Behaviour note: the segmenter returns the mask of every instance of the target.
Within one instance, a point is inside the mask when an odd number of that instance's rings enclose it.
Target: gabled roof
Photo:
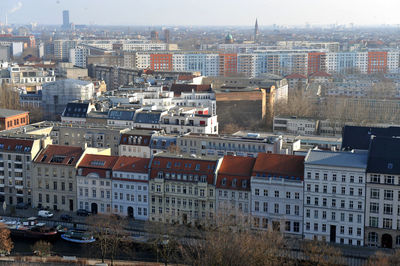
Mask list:
[[[355,149],[368,150],[370,145],[371,137],[374,136],[392,137],[396,136],[400,136],[400,127],[390,127],[384,128],[372,127],[350,126],[344,126],[342,133],[342,146],[341,144],[342,149],[348,150]]]
[[[253,171],[253,175],[261,174],[282,177],[298,177],[303,179],[304,173],[304,156],[289,155],[275,154],[259,153],[254,166]]]
[[[83,118],[87,117],[89,105],[89,103],[68,103],[62,115],[64,117],[68,117]]]
[[[81,161],[79,165],[79,167],[91,168],[102,169],[106,169],[111,170],[114,166],[118,159],[118,156],[98,155],[90,154],[86,154]]]
[[[389,174],[400,175],[400,138],[382,137],[376,137],[372,139],[371,144],[369,151],[367,171],[369,173],[374,173]]]
[[[219,170],[219,174],[233,175],[244,176],[251,176],[253,168],[254,165],[256,160],[255,158],[247,157],[235,156],[227,155],[225,156],[224,156]]]
[[[311,77],[331,77],[332,75],[326,72],[321,71],[317,71],[312,73],[308,76]]]
[[[116,162],[112,170],[115,171],[129,172],[142,173],[147,173],[149,168],[150,159],[148,158],[130,157],[124,156],[120,156]]]
[[[68,165],[75,166],[84,152],[82,148],[78,147],[58,145],[49,145],[36,157],[35,162],[37,163],[41,163],[61,165]]]
[[[356,152],[358,153],[350,152],[340,152],[330,151],[314,150],[310,150],[307,155],[305,159],[305,164],[320,165],[324,166],[341,167],[345,167],[365,169],[367,166],[367,157],[368,157],[366,152]]]
[[[33,140],[29,140],[13,138],[0,138],[0,151],[21,152],[30,152],[32,148],[34,142]]]
[[[28,113],[28,111],[15,110],[7,109],[0,109],[0,118],[5,118],[14,116],[22,114]]]
[[[135,119],[135,123],[139,123],[154,124],[159,124],[160,119],[161,115],[161,112],[138,112],[136,115]]]
[[[157,177],[160,172],[164,174],[165,178],[168,179],[166,174],[171,175],[169,179],[173,180],[179,180],[180,182],[187,181],[195,181],[195,178],[199,179],[202,176],[206,176],[207,182],[209,184],[214,184],[214,176],[216,167],[218,163],[218,159],[214,159],[202,158],[201,159],[180,157],[173,155],[162,155],[155,155],[152,161],[150,174],[150,178],[153,179]],[[183,176],[187,176],[187,180],[183,180]],[[178,174],[181,177],[178,179]]]
[[[224,156],[222,163],[219,170],[216,185],[217,188],[225,189],[240,190],[250,190],[250,183],[253,167],[256,159],[251,157],[229,156]]]
[[[135,113],[135,110],[130,110],[112,109],[114,110],[110,110],[108,114],[108,119],[115,120],[133,121]]]
[[[285,77],[287,79],[307,79],[307,77],[303,75],[296,73],[292,73],[294,74],[291,74]]]

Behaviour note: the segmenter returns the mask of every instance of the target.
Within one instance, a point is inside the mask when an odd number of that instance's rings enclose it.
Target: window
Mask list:
[[[394,184],[394,176],[389,175],[385,175],[384,180],[386,185],[387,184]]]
[[[294,222],[293,225],[293,231],[295,232],[299,232],[300,230],[300,223],[298,222]]]
[[[369,217],[369,226],[372,227],[378,227],[378,217]]]
[[[391,215],[393,214],[393,205],[391,204],[384,204],[384,214]]]
[[[275,203],[274,206],[274,213],[278,214],[279,212],[279,204]]]
[[[380,175],[372,174],[371,177],[371,182],[374,183],[380,183]]]
[[[279,191],[275,191],[275,193],[274,193],[276,198],[279,198]]]
[[[383,218],[383,228],[388,229],[392,229],[392,219],[387,218]]]
[[[290,205],[286,205],[286,214],[289,215],[290,215],[291,208]]]
[[[264,188],[263,193],[265,197],[268,197],[268,190],[265,190]]]
[[[370,213],[379,213],[379,203],[371,202],[370,205]]]
[[[371,199],[379,199],[379,189],[371,189],[370,194]]]
[[[370,232],[369,234],[368,232],[368,242],[373,243],[377,243],[378,241],[378,234],[374,232]]]
[[[268,212],[268,202],[264,202],[263,205],[263,210],[264,212]]]
[[[289,199],[291,198],[291,193],[290,192],[286,192],[286,198]]]
[[[259,211],[259,202],[257,201],[255,201],[255,211]]]
[[[299,215],[299,206],[297,205],[295,205],[295,215]]]
[[[285,224],[285,231],[290,231],[291,226],[291,222],[290,221],[286,221]]]
[[[255,189],[255,195],[258,196],[259,196],[259,189]]]
[[[393,190],[384,190],[384,199],[387,200],[393,200]]]

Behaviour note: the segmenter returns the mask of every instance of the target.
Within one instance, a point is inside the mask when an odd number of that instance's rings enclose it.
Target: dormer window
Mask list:
[[[161,172],[158,172],[158,176],[156,177],[160,178],[163,178],[164,174],[163,176],[163,172],[159,171]]]
[[[232,182],[232,187],[236,187],[237,183],[237,179],[233,179]]]
[[[226,180],[227,182],[226,178],[223,178],[222,181],[222,185],[225,186],[226,186]]]
[[[198,171],[200,171],[200,164],[196,164],[195,170]]]
[[[242,182],[242,186],[243,188],[247,188],[247,180],[243,180]]]
[[[171,162],[167,162],[166,168],[170,169],[172,165],[172,163]]]

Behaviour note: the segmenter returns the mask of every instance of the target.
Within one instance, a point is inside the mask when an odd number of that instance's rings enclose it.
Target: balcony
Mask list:
[[[22,190],[23,189],[23,185],[15,185],[15,189],[20,190]]]

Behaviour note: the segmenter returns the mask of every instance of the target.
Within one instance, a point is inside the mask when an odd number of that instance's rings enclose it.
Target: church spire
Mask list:
[[[254,41],[255,43],[258,42],[259,29],[258,28],[258,21],[256,17],[254,32]]]

